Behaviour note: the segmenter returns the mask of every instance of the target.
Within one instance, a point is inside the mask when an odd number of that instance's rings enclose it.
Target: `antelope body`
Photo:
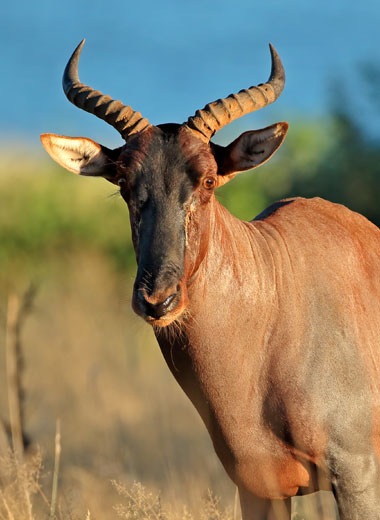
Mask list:
[[[282,143],[288,124],[278,123],[262,130],[246,132],[225,148],[209,142],[214,132],[234,119],[275,101],[284,87],[284,74],[280,59],[272,46],[272,71],[268,82],[211,103],[184,123],[153,126],[137,112],[79,82],[77,67],[83,41],[73,54],[64,72],[63,85],[69,101],[112,124],[126,141],[122,147],[112,151],[87,138],[69,138],[47,133],[41,136],[45,148],[58,163],[77,174],[102,176],[118,186],[128,206],[138,267],[132,303],[134,310],[154,327],[156,337],[170,370],[199,412],[211,436],[217,455],[239,490],[243,520],[290,518],[290,497],[327,487],[335,493],[341,520],[380,519],[380,395],[380,230],[359,214],[321,199],[287,199],[274,204],[250,223],[238,220],[216,201],[213,191],[239,173],[264,163]]]

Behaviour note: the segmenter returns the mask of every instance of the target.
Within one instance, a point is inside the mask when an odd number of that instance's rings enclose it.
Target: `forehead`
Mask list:
[[[216,164],[210,146],[179,125],[170,124],[157,127],[151,127],[144,132],[135,136],[128,140],[119,159],[123,169],[138,182],[149,182],[151,186],[166,184],[172,187],[190,183],[194,188],[198,185],[201,179],[205,174],[216,173]]]

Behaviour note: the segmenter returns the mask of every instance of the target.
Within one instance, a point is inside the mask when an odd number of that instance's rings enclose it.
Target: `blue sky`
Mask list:
[[[85,135],[110,146],[117,146],[121,143],[114,130],[94,117],[75,108],[64,98],[61,86],[61,76],[68,57],[82,38],[86,38],[80,65],[80,76],[82,81],[141,111],[153,123],[180,122],[210,101],[267,79],[270,67],[268,43],[274,44],[283,60],[287,75],[285,91],[276,104],[233,124],[233,133],[291,117],[311,117],[325,114],[329,109],[330,83],[334,79],[351,93],[360,112],[362,88],[358,82],[358,65],[367,62],[380,63],[380,2],[367,0],[356,2],[345,0],[310,2],[299,0],[278,1],[236,0],[193,0],[189,2],[169,0],[134,2],[126,0],[68,0],[64,1],[22,0],[6,5],[0,20],[0,54],[3,71],[1,84],[2,114],[0,121],[0,136],[3,142],[22,139],[32,146],[39,146],[39,133],[48,131],[70,135]]]

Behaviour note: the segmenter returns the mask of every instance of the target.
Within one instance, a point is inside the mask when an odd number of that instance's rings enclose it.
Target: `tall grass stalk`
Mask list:
[[[20,303],[19,298],[15,295],[11,295],[8,300],[6,331],[6,362],[7,382],[9,413],[12,442],[14,452],[18,458],[22,458],[23,454],[22,422],[21,411],[21,402],[22,396],[21,392],[20,373],[21,359],[18,328],[20,313]]]
[[[60,421],[58,418],[56,424],[55,447],[55,451],[54,470],[52,488],[52,494],[50,512],[49,520],[54,520],[56,507],[57,497],[58,483],[59,469],[61,450],[61,442],[60,425]]]
[[[234,501],[233,520],[238,520],[239,501],[239,496],[238,489],[237,485],[235,489]]]

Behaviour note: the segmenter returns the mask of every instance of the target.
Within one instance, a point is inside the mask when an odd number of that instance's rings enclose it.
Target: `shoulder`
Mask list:
[[[328,201],[319,197],[310,198],[296,197],[295,198],[283,199],[272,204],[254,218],[255,221],[264,220],[271,216],[282,217],[299,217],[307,218],[309,215],[315,218],[317,215],[321,216],[329,216],[339,218],[341,217],[346,218],[350,215],[362,218],[366,218],[354,212],[343,205]]]
[[[318,197],[308,199],[306,198],[298,197],[281,200],[271,205],[258,215],[251,223],[257,226],[266,228],[269,226],[288,234],[302,234],[306,236],[315,233],[334,235],[341,237],[346,236],[359,236],[363,239],[375,240],[380,243],[380,229],[364,216],[356,212],[349,209],[342,204],[334,203]]]

